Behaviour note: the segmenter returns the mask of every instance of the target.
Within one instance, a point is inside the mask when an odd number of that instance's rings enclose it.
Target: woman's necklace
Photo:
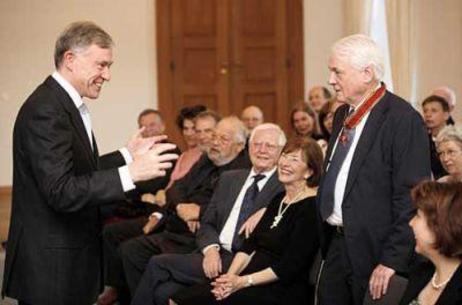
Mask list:
[[[302,190],[299,192],[297,194],[291,201],[286,202],[286,207],[282,208],[284,201],[286,201],[287,197],[287,195],[283,197],[279,205],[277,214],[274,218],[272,225],[271,224],[270,229],[277,227],[279,223],[282,219],[284,214],[292,203],[299,201],[306,194],[308,190],[308,186],[304,186]]]
[[[444,281],[438,284],[436,282],[436,270],[434,274],[432,277],[431,281],[431,285],[434,289],[438,290],[445,286],[449,282],[453,275],[455,271]]]

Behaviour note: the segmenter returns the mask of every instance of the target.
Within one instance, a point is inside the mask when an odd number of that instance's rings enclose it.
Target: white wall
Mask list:
[[[305,47],[304,51],[305,85],[305,95],[307,99],[309,88],[319,84],[329,88],[328,82],[328,75],[327,62],[330,48],[333,43],[344,35],[344,18],[342,1],[336,0],[304,0],[304,41]]]
[[[157,85],[155,43],[155,6],[153,0],[138,0],[132,1],[112,0],[0,0],[0,160],[0,185],[11,185],[12,177],[12,130],[17,111],[29,94],[54,70],[53,61],[53,51],[55,39],[67,24],[77,20],[91,20],[103,27],[113,38],[116,45],[114,55],[115,62],[112,69],[112,80],[106,84],[99,99],[88,102],[91,113],[93,126],[101,152],[106,152],[121,147],[136,129],[136,117],[141,110],[147,107],[155,107],[157,103]]]
[[[418,53],[416,60],[416,66],[417,70],[415,74],[416,89],[415,102],[419,107],[424,98],[437,86],[446,85],[455,90],[458,100],[454,115],[457,123],[462,123],[462,1],[458,0],[421,0],[413,2],[413,13],[411,17],[414,19],[416,41],[415,42]]]

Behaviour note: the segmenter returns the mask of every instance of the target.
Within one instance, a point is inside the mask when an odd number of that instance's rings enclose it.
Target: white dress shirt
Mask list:
[[[334,206],[332,214],[327,218],[327,222],[331,225],[336,226],[343,226],[342,204],[343,202],[345,189],[347,182],[350,168],[354,153],[357,145],[370,113],[369,111],[361,120],[357,125],[351,146],[339,171],[336,182],[334,192]],[[331,160],[338,144],[339,138],[343,131],[340,131],[335,143],[334,148],[331,153],[330,158]],[[366,101],[364,100],[356,107],[360,107],[359,106]]]
[[[81,96],[77,91],[59,72],[55,71],[52,76],[64,90],[68,93],[79,112],[85,127],[88,138],[92,149],[94,148],[92,133],[91,119],[90,114],[88,108],[84,103]],[[119,174],[124,192],[130,191],[135,188],[135,186],[129,172],[127,165],[118,168]],[[128,150],[125,147],[119,150],[125,160],[126,164],[130,164],[133,160]]]
[[[252,169],[244,183],[238,196],[223,227],[219,237],[221,247],[231,252],[232,244],[233,239],[236,232],[236,227],[240,211],[246,191],[253,183],[254,179],[253,177],[258,174]],[[266,176],[256,183],[260,192],[266,184],[277,169],[275,166],[274,168],[269,171],[258,173]],[[220,246],[216,244],[212,244],[207,246],[202,249],[204,254],[209,248],[214,246],[219,248]]]

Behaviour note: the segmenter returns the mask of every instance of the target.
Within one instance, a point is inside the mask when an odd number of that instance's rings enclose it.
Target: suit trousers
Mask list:
[[[207,282],[208,280],[203,270],[202,264],[204,255],[201,253],[193,253],[189,254],[173,254],[161,255],[151,258],[144,274],[139,284],[135,294],[132,300],[132,305],[151,304],[167,304],[170,297],[182,288],[198,284]],[[226,271],[229,267],[233,258],[233,254],[227,251],[221,250],[220,255],[222,262],[222,271]]]
[[[125,277],[132,296],[133,296],[149,261],[152,256],[160,254],[168,254],[172,253],[187,254],[193,252],[196,247],[194,237],[164,231],[149,235],[143,235],[126,241],[120,245],[119,250],[122,259]]]
[[[333,232],[325,261],[321,271],[319,286],[319,295],[320,305],[362,305],[363,301],[368,285],[368,279],[361,279],[354,275],[349,257],[347,253],[345,236],[341,233]]]

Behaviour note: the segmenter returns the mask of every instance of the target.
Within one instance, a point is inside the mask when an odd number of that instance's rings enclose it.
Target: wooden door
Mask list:
[[[157,41],[159,76],[159,107],[166,117],[168,132],[175,141],[181,142],[179,133],[173,126],[174,119],[181,107],[186,105],[203,104],[224,115],[234,114],[239,115],[244,106],[257,105],[263,109],[266,121],[273,121],[287,128],[289,110],[294,101],[303,97],[303,51],[302,28],[302,0],[157,0]],[[291,64],[301,62],[301,66]]]

